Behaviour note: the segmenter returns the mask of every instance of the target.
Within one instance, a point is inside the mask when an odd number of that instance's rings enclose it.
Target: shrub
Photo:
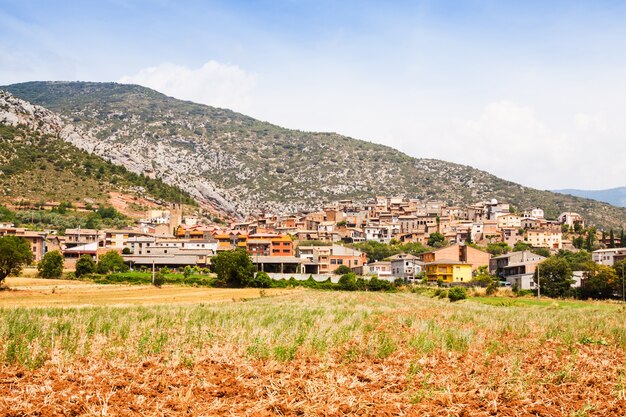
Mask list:
[[[334,272],[334,274],[339,275],[343,275],[348,274],[352,272],[350,268],[345,265],[340,265]]]
[[[338,283],[341,290],[348,291],[353,291],[357,290],[356,274],[352,273],[348,273],[346,274],[341,276]]]
[[[249,282],[249,286],[259,288],[270,288],[272,285],[272,278],[265,272],[258,272]]]
[[[452,287],[448,292],[448,297],[452,303],[453,302],[454,302],[468,298],[467,297],[467,292],[465,288],[463,287]]]
[[[78,278],[82,276],[94,273],[96,270],[96,264],[90,255],[84,254],[76,261],[75,272],[75,276]]]

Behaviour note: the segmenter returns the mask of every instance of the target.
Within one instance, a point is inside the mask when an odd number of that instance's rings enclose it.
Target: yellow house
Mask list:
[[[441,260],[434,262],[428,263],[425,265],[425,269],[428,281],[437,281],[440,279],[444,282],[450,283],[457,282],[470,282],[472,278],[472,269],[470,264],[452,260]]]

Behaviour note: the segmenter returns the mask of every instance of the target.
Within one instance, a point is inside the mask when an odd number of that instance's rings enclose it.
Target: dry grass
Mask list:
[[[406,293],[390,294],[289,291],[283,296],[217,304],[111,307],[0,309],[0,415],[332,415],[579,416],[623,416],[626,405],[626,327],[623,309],[615,305],[565,308],[558,304],[493,306],[470,301],[455,304]]]

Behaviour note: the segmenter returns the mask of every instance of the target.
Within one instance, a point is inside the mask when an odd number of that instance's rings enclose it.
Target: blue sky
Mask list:
[[[539,188],[604,188],[626,185],[626,141],[623,137],[626,130],[626,57],[626,4],[615,1],[311,1],[289,0],[261,1],[171,1],[128,0],[56,2],[0,0],[0,84],[34,80],[83,80],[131,82],[149,86],[172,96],[230,108],[283,126],[305,130],[333,131],[395,147],[413,156],[439,158],[483,169],[504,178]]]

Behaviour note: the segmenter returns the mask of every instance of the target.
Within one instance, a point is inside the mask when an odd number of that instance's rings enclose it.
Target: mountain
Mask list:
[[[72,82],[29,82],[2,87],[18,97],[59,113],[68,125],[83,132],[80,136],[62,132],[61,137],[80,148],[97,154],[138,173],[153,173],[167,183],[181,187],[198,199],[237,215],[260,211],[285,212],[318,207],[324,202],[340,199],[368,200],[377,195],[403,196],[454,203],[468,203],[495,198],[510,203],[519,209],[540,205],[552,219],[564,211],[578,211],[594,224],[614,227],[626,224],[626,210],[591,200],[524,187],[471,167],[432,159],[414,158],[392,148],[332,133],[306,132],[282,128],[232,111],[175,99],[141,86],[112,83]]]
[[[112,204],[112,194],[118,199],[126,196],[129,201],[141,202],[144,197],[148,198],[147,203],[179,202],[182,197],[188,204],[193,202],[188,195],[175,186],[166,184],[159,180],[140,176],[122,167],[111,163],[96,155],[84,151],[61,139],[60,136],[80,138],[80,131],[64,122],[59,116],[44,108],[19,99],[4,91],[0,91],[0,201],[6,204],[28,201],[32,204],[50,202]]]
[[[586,190],[572,189],[554,190],[556,192],[599,201],[608,203],[615,206],[622,207],[626,207],[626,187],[620,187],[616,188],[599,190]]]

